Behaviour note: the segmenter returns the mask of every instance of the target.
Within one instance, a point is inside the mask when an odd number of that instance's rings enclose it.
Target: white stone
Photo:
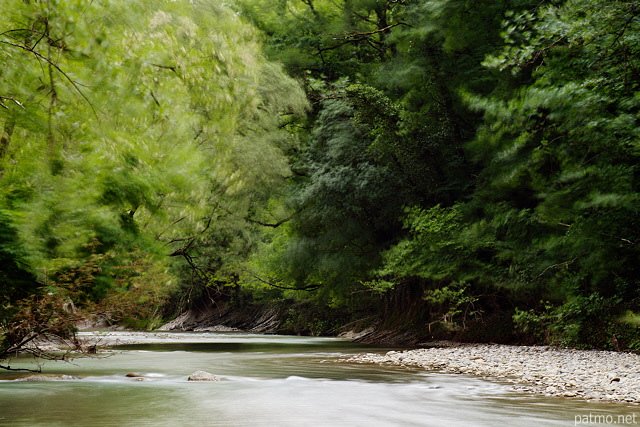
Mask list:
[[[205,371],[200,371],[195,372],[188,377],[188,381],[220,381],[220,378],[212,374]]]

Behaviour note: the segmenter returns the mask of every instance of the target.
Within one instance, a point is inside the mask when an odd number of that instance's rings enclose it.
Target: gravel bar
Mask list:
[[[544,346],[521,346],[464,344],[445,348],[430,348],[400,351],[390,351],[385,354],[363,354],[342,360],[347,362],[389,364],[403,366],[415,366],[437,371],[450,373],[469,374],[514,383],[513,389],[517,391],[536,393],[548,396],[560,396],[602,401],[640,403],[640,355],[627,353],[604,351],[566,349]]]

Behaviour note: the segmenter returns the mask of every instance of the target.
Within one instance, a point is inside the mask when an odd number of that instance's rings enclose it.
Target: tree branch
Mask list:
[[[249,273],[251,276],[263,283],[269,286],[280,289],[289,290],[311,291],[320,288],[320,285],[308,285],[303,287],[297,288],[299,287],[289,287],[275,284],[252,273]]]
[[[544,275],[550,269],[562,266],[567,266],[571,264],[577,260],[578,258],[587,253],[588,252],[583,252],[571,260],[566,261],[552,265],[549,266],[544,269],[536,278],[538,278]]]
[[[3,96],[0,95],[0,107],[7,109],[10,108],[2,101],[12,101],[22,108],[24,110],[25,108],[22,103],[15,99],[15,98]]]
[[[162,69],[165,69],[173,71],[175,73],[177,73],[176,67],[174,66],[169,66],[158,64],[152,63],[150,63],[148,64]]]
[[[285,223],[289,221],[304,209],[303,206],[295,211],[287,217],[282,219],[275,223],[267,223],[256,220],[250,218],[246,218],[247,221],[256,224],[263,226],[268,227],[276,228]]]
[[[367,32],[355,33],[336,33],[322,34],[324,35],[343,36],[345,37],[336,37],[332,39],[336,40],[345,40],[352,39],[358,37],[373,35],[389,31],[390,29],[400,25],[412,27],[411,25],[403,22],[399,22],[394,24],[393,24],[377,30]]]
[[[51,66],[56,69],[59,73],[63,75],[66,80],[70,83],[81,96],[88,103],[92,110],[95,116],[98,117],[97,112],[94,106],[86,95],[82,91],[79,87],[77,83],[64,71],[56,64],[51,60],[45,56],[36,51],[32,48],[18,44],[9,42],[4,40],[0,40],[0,43],[8,45],[31,53],[38,58],[44,61]]]

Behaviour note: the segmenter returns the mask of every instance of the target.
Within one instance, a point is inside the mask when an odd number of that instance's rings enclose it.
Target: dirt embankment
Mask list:
[[[239,308],[232,307],[228,304],[224,303],[220,305],[191,308],[158,329],[165,331],[217,331],[241,331],[261,333],[276,333],[282,322],[283,314],[283,308],[276,306],[246,306]]]
[[[364,343],[385,345],[395,347],[407,347],[416,345],[422,338],[420,334],[410,331],[382,327],[376,316],[370,316],[361,320],[346,322],[342,324],[333,322],[334,326],[328,331],[313,330],[314,319],[322,323],[323,320],[315,318],[312,308],[301,306],[294,307],[283,305],[246,305],[239,307],[224,303],[215,305],[203,306],[186,310],[173,320],[160,327],[158,331],[176,331],[217,332],[236,331],[273,334],[272,333],[306,335],[334,335]]]

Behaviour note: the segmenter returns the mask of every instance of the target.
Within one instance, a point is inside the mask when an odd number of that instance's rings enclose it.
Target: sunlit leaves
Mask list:
[[[28,249],[31,266],[45,277],[65,264],[86,256],[84,245],[96,237],[101,244],[100,251],[115,251],[126,263],[126,252],[138,250],[166,257],[155,261],[169,265],[168,255],[180,250],[195,235],[206,241],[206,230],[227,235],[226,241],[208,247],[210,252],[225,252],[246,237],[246,217],[260,211],[272,192],[290,173],[284,152],[294,141],[280,128],[287,118],[302,114],[307,106],[299,85],[263,57],[255,30],[225,6],[213,1],[153,1],[140,4],[123,1],[95,2],[81,0],[56,4],[14,1],[0,20],[0,58],[3,64],[0,96],[17,100],[10,109],[0,110],[0,127],[11,130],[1,162],[5,169],[0,189],[3,197],[11,197],[20,238]]]

